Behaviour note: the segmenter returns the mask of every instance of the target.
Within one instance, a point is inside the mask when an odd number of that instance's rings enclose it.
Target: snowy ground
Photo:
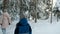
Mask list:
[[[32,30],[32,34],[60,34],[60,21],[57,22],[56,17],[53,17],[53,21],[51,25],[50,20],[50,18],[46,20],[38,20],[37,24],[36,22],[35,24],[33,20],[29,21],[29,23],[31,26]],[[8,29],[7,27],[7,34],[14,34],[14,30],[17,22],[19,21],[17,20],[18,21],[14,21],[9,27]],[[0,26],[0,34],[2,34],[2,31]]]
[[[38,20],[38,22],[36,23],[32,22],[34,21],[30,22],[31,27],[32,25],[32,30],[33,34],[60,34],[60,21],[57,22],[56,17],[52,17],[54,18],[52,19],[53,21],[51,25],[50,21],[50,17],[48,20]]]

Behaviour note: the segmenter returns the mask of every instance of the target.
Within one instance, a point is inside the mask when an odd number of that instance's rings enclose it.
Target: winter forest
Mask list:
[[[19,18],[21,18],[20,19],[25,16],[27,18],[28,22],[30,25],[32,29],[32,34],[60,34],[60,0],[0,0],[0,16],[1,16],[3,12],[1,11],[4,11],[6,9],[8,12],[10,16],[12,21],[11,25],[7,28],[7,34],[14,34],[14,31],[16,27],[17,22],[18,24]],[[1,28],[1,24],[0,27],[0,34],[2,34]],[[23,17],[20,17],[21,15]],[[1,19],[1,18],[0,17],[0,19]]]

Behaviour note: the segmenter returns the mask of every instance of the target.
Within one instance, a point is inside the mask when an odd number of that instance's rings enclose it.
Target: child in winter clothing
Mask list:
[[[32,34],[32,30],[29,24],[28,23],[27,18],[23,18],[21,19],[20,20],[18,24],[17,22],[16,28],[14,34]]]

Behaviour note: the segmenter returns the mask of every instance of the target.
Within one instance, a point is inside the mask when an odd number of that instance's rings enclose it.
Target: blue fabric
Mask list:
[[[23,25],[27,25],[28,23],[27,19],[26,18],[22,18],[21,20],[20,18],[20,24]]]
[[[15,30],[15,34],[27,33],[32,34],[32,30],[29,24],[28,23],[27,19],[26,18],[22,18],[21,20],[20,18],[19,24],[18,22]],[[17,33],[17,31],[18,31],[18,32]]]
[[[19,29],[20,34],[21,33],[25,33],[29,32],[29,26],[20,26]]]

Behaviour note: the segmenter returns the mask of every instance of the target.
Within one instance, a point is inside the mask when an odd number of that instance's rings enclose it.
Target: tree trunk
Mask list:
[[[38,0],[32,0],[34,1],[36,5],[35,4],[35,9],[36,15],[35,22],[37,22],[37,4]]]
[[[52,17],[53,5],[53,0],[50,1],[52,1],[51,8],[51,19],[50,23],[52,23]]]
[[[58,21],[58,13],[57,15],[57,23]]]

